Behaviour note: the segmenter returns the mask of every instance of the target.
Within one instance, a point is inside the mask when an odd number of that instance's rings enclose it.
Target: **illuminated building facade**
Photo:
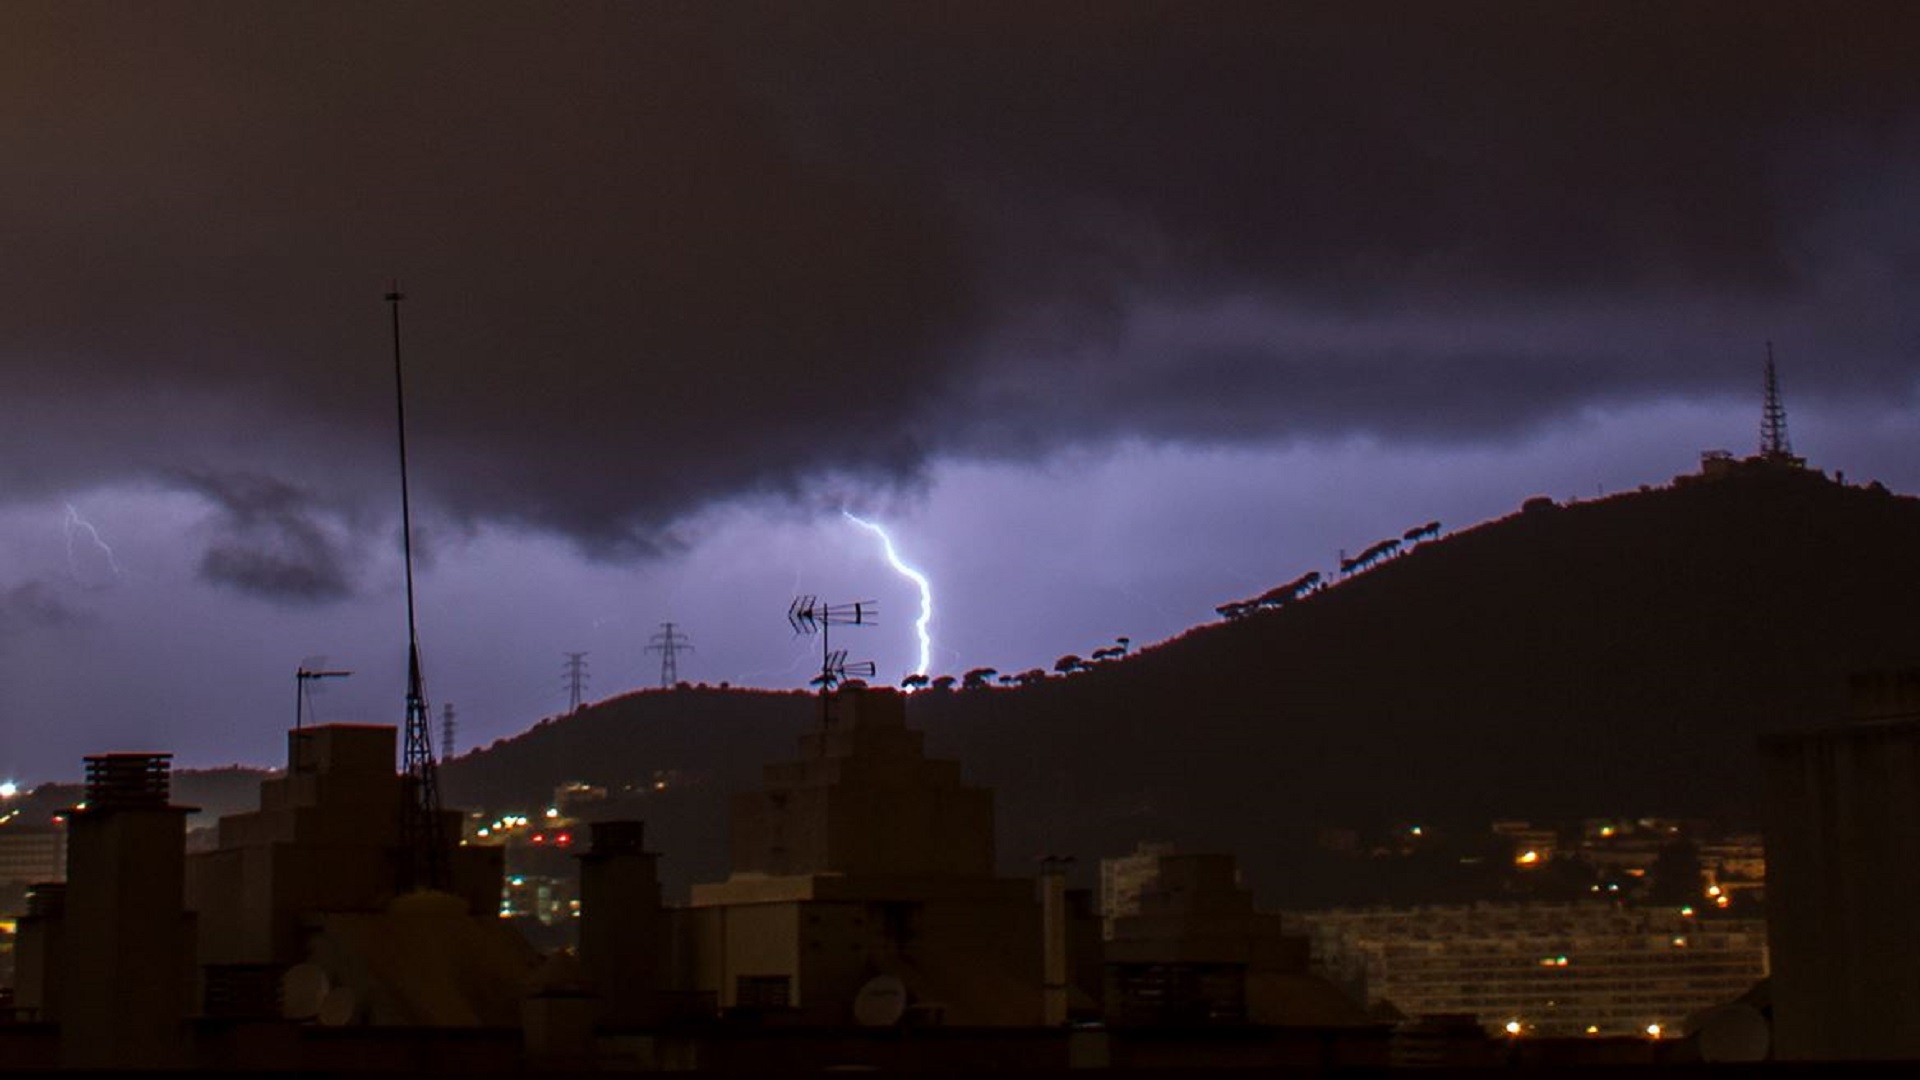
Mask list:
[[[1105,936],[1111,937],[1113,919],[1139,913],[1141,892],[1152,887],[1160,874],[1161,858],[1175,854],[1175,846],[1167,842],[1143,842],[1129,855],[1100,859],[1100,911],[1105,924]]]
[[[1388,1003],[1408,1017],[1467,1013],[1495,1033],[1548,1035],[1622,1035],[1673,1032],[1690,1013],[1739,998],[1768,973],[1767,934],[1762,919],[1689,917],[1672,908],[1627,908],[1596,902],[1487,904],[1390,909],[1339,910],[1288,915],[1289,927],[1310,936],[1315,968],[1370,1004]]]

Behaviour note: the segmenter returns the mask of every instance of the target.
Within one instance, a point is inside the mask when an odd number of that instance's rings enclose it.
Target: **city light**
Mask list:
[[[16,782],[12,780],[0,781],[0,799],[12,799],[18,794],[19,788]]]
[[[1661,1038],[1663,1029],[1661,1024],[1657,1023],[1648,1024],[1645,1030],[1647,1035],[1655,1039]]]
[[[1511,1036],[1516,1036],[1520,1034],[1522,1030],[1522,1025],[1519,1020],[1514,1019],[1508,1021],[1505,1025],[1505,1031]]]

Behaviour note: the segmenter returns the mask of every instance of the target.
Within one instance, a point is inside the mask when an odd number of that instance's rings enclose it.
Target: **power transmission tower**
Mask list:
[[[1767,357],[1765,369],[1765,394],[1761,432],[1761,454],[1764,459],[1783,460],[1793,457],[1787,430],[1786,413],[1780,394],[1776,374],[1772,344],[1769,340],[1767,344]]]
[[[449,760],[455,756],[456,715],[454,705],[450,702],[443,704],[442,723],[442,735],[441,758]]]
[[[585,659],[590,653],[584,652],[571,652],[563,654],[568,658],[562,667],[569,686],[569,713],[577,712],[582,706],[584,685],[588,680]]]
[[[395,379],[398,456],[401,486],[402,531],[408,626],[408,679],[406,695],[403,761],[403,778],[408,790],[402,815],[403,888],[444,890],[447,886],[447,858],[441,833],[441,806],[437,780],[437,766],[432,750],[418,645],[411,537],[411,518],[406,445],[405,395],[402,368],[400,302],[404,297],[396,284],[385,297],[390,306]]]
[[[676,629],[676,624],[672,622],[663,622],[661,631],[653,635],[647,650],[661,652],[661,667],[660,684],[663,689],[670,689],[679,682],[677,667],[677,654],[681,651],[691,652],[695,651],[686,635]]]

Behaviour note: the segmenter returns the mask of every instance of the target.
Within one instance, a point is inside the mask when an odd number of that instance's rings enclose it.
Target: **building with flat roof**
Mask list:
[[[1034,880],[995,877],[992,793],[963,783],[958,762],[925,757],[922,733],[906,728],[903,697],[895,691],[852,686],[832,695],[819,729],[801,736],[798,759],[765,767],[763,790],[734,796],[731,823],[732,872],[725,882],[694,885],[690,909],[681,914],[682,980],[689,989],[710,994],[723,1011],[775,1014],[810,1023],[851,1023],[864,992],[863,1018],[890,1015],[884,996],[920,1022],[978,1025],[1037,1024],[1042,1016],[1042,920]]]
[[[320,967],[299,977],[326,982],[349,1023],[471,1026],[516,1018],[518,987],[506,987],[538,959],[524,941],[499,925],[502,866],[500,848],[460,844],[448,847],[449,888],[440,903],[404,896],[401,818],[406,789],[395,767],[396,729],[388,725],[322,725],[289,730],[287,771],[261,782],[258,809],[221,817],[216,847],[186,857],[187,906],[200,915],[198,958],[203,977],[202,1005],[209,1016],[269,1017],[305,1007],[284,997],[282,985],[296,966]],[[461,813],[444,810],[440,830],[450,845],[460,835]]]
[[[1762,919],[1700,917],[1671,907],[1630,908],[1596,901],[1572,903],[1519,902],[1389,909],[1350,909],[1288,914],[1289,926],[1311,937],[1314,967],[1376,1008],[1390,1005],[1404,1016],[1471,1015],[1487,1030],[1539,1035],[1626,1035],[1674,1032],[1691,1013],[1738,999],[1769,973],[1766,928]]]

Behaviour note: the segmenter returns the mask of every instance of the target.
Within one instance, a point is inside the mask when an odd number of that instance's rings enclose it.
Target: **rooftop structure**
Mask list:
[[[259,809],[220,818],[216,848],[187,857],[185,887],[189,905],[202,919],[197,959],[204,968],[204,1005],[213,1015],[264,1016],[281,1014],[280,982],[290,970],[324,956],[334,966],[327,979],[337,987],[357,983],[347,1022],[469,1024],[486,1020],[484,1007],[445,1004],[443,995],[408,993],[432,982],[429,959],[452,961],[485,951],[475,944],[432,952],[425,937],[452,938],[497,932],[501,850],[463,845],[448,852],[449,887],[445,904],[414,904],[402,912],[394,906],[418,877],[403,823],[414,793],[394,768],[397,731],[390,726],[324,725],[290,730],[286,773],[261,781]],[[458,836],[458,811],[446,811],[438,835]],[[405,951],[381,945],[397,932],[412,945]],[[413,955],[415,962],[390,969],[386,960]],[[477,916],[488,925],[472,932],[463,921]],[[390,978],[376,994],[366,980]],[[404,934],[387,924],[403,915]]]
[[[797,760],[766,766],[764,790],[735,796],[732,817],[733,872],[725,882],[694,886],[686,931],[691,989],[712,993],[721,1009],[783,1012],[820,1024],[850,1022],[863,989],[889,987],[900,1005],[955,1024],[1037,1024],[1041,1014],[1041,918],[1033,881],[994,877],[992,793],[962,784],[958,763],[925,757],[922,734],[905,727],[904,701],[897,691],[850,686],[831,695],[823,726],[802,736]]]
[[[111,754],[86,758],[86,801],[68,814],[69,884],[36,891],[20,924],[15,1003],[36,1017],[59,1023],[61,1063],[66,1066],[104,1068],[177,1066],[184,1063],[193,979],[191,962],[194,922],[182,903],[185,820],[192,809],[169,804],[170,754]]]
[[[1255,1024],[1295,1026],[1346,1026],[1368,1022],[1359,1005],[1307,970],[1307,939],[1287,932],[1280,915],[1256,910],[1251,893],[1242,885],[1235,858],[1224,854],[1174,854],[1161,845],[1141,845],[1140,852],[1121,860],[1103,860],[1103,870],[1116,861],[1126,868],[1130,895],[1106,922],[1104,1010],[1108,1023],[1123,1026],[1203,1026]]]

